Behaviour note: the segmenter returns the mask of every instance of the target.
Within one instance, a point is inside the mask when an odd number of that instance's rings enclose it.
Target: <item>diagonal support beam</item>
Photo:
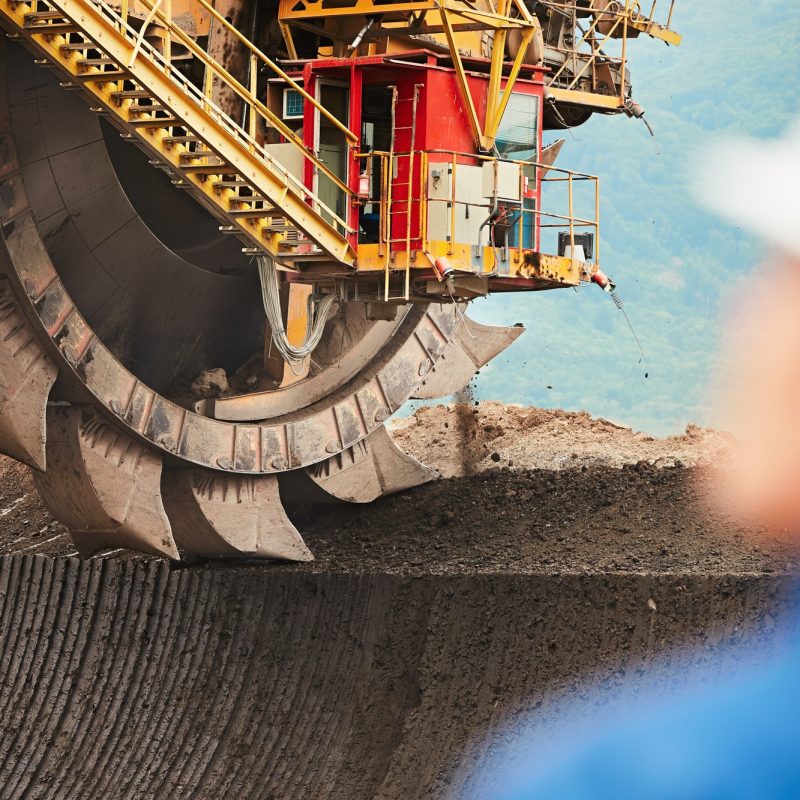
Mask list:
[[[81,80],[78,50],[61,35],[47,33],[43,26],[29,27],[24,19],[32,4],[1,0],[0,16],[6,20],[40,52],[70,78],[81,84],[83,89],[109,113],[115,116],[157,156],[177,172],[184,174],[186,181],[200,201],[225,215],[230,210],[205,175],[239,174],[298,228],[325,254],[343,266],[354,267],[355,254],[348,240],[307,202],[311,193],[298,183],[295,187],[287,170],[232,133],[229,123],[220,113],[200,102],[178,82],[173,74],[143,51],[139,53],[131,75],[170,115],[159,119],[157,113],[130,119],[127,109],[131,102],[117,103],[112,95],[116,87],[114,83]],[[105,3],[74,0],[52,0],[50,5],[69,20],[79,20],[81,32],[91,49],[95,44],[113,61],[120,65],[129,64],[136,43],[103,11]],[[169,138],[169,125],[180,125],[190,130],[203,141],[219,162],[220,172],[214,173],[211,165],[188,166],[180,161],[181,148],[165,146],[163,139]],[[250,225],[247,220],[233,220],[237,227],[259,249],[280,257],[280,245],[276,237],[263,235],[260,225]]]
[[[458,46],[455,40],[455,35],[449,11],[442,9],[441,14],[445,33],[453,60],[459,89],[471,128],[477,144],[481,150],[488,151],[493,143],[484,137],[483,129],[477,114]]]
[[[539,25],[523,5],[515,0],[501,0],[494,18],[494,25],[486,25],[496,29],[491,61],[485,120],[481,123],[477,113],[456,39],[456,30],[453,17],[475,17],[474,13],[469,14],[443,6],[440,10],[443,26],[453,61],[459,89],[475,140],[480,149],[487,152],[493,148],[499,126],[525,59],[529,45]],[[505,80],[505,86],[501,94],[500,87],[503,81],[504,60],[507,32],[511,29],[521,29],[522,41],[509,73]],[[512,7],[521,15],[521,19],[513,19],[507,16]]]

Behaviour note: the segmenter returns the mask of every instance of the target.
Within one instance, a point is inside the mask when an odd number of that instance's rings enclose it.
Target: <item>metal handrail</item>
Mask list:
[[[137,52],[146,52],[148,58],[161,66],[200,107],[222,119],[232,134],[245,143],[252,152],[256,152],[272,168],[278,170],[299,196],[311,198],[317,208],[322,209],[347,231],[353,232],[352,228],[331,209],[302,182],[279,165],[255,138],[252,123],[248,131],[211,100],[207,93],[199,90],[174,65],[171,60],[143,38],[144,30],[138,31],[106,0],[84,0],[91,3],[113,21],[123,35],[134,43]],[[226,85],[256,114],[298,148],[303,158],[309,160],[350,197],[354,192],[306,147],[284,122],[261,102],[251,89],[245,87],[198,45],[194,39],[163,13],[160,0],[139,0],[168,31],[180,40],[194,57],[206,66],[206,85],[210,85],[209,76],[215,76]],[[250,42],[250,50],[266,64],[274,68],[279,77],[286,80],[289,87],[297,90],[328,118],[336,119]],[[355,135],[337,119],[336,124],[352,142]],[[235,31],[224,18],[220,17],[221,23]],[[237,32],[238,37],[246,43],[247,39]],[[205,0],[195,0],[206,7]]]
[[[391,213],[388,206],[386,174],[391,175],[393,159],[419,156],[427,164],[431,155],[447,156],[447,160],[441,162],[452,167],[452,186],[457,185],[456,177],[459,157],[481,162],[495,161],[517,165],[520,172],[520,184],[525,179],[525,170],[536,169],[536,180],[543,184],[567,183],[567,196],[568,212],[563,214],[541,208],[525,209],[524,203],[520,203],[519,216],[515,223],[517,230],[517,251],[521,260],[523,251],[530,248],[522,248],[526,215],[536,217],[538,229],[552,229],[569,230],[570,236],[571,253],[575,253],[575,230],[587,228],[593,229],[595,236],[594,264],[600,265],[600,184],[597,176],[533,161],[494,158],[486,155],[439,149],[404,152],[373,151],[356,153],[357,158],[379,160],[381,165],[381,197],[358,198],[360,203],[378,205],[380,215],[379,244],[387,249],[387,259],[391,244],[406,243],[406,235],[393,239],[391,235]],[[453,209],[458,205],[477,206],[489,210],[494,207],[492,203],[473,203],[457,199],[453,190],[453,196],[442,198],[431,197],[427,191],[428,169],[423,168],[419,177],[419,192],[417,196],[408,196],[408,205],[419,204],[418,228],[419,234],[414,240],[420,240],[422,251],[427,249],[427,209],[430,203],[449,203]],[[594,217],[578,216],[574,211],[574,183],[578,182],[590,182],[594,184]],[[408,210],[405,208],[395,213],[406,216]],[[409,269],[411,256],[410,250],[407,255]]]
[[[230,33],[260,61],[292,88],[297,91],[337,128],[343,133],[348,140],[354,143],[358,141],[358,136],[327,110],[311,95],[301,85],[297,83],[260,49],[237,29],[206,0],[193,0],[203,8],[226,30]],[[169,18],[169,27],[178,31],[183,38],[195,41]],[[138,0],[144,5],[150,9],[160,4],[160,0]],[[223,67],[209,57],[210,62],[215,65],[222,74],[232,78]],[[168,21],[158,9],[157,13],[164,21]],[[201,48],[197,47],[200,52],[206,54]],[[241,87],[246,92],[247,90]]]
[[[632,27],[653,36],[655,30],[670,30],[675,0],[670,0],[667,22],[663,25],[655,20],[655,16],[658,0],[653,0],[648,14],[643,13],[639,0],[624,0],[624,5],[617,8],[611,7],[595,9],[595,16],[586,31],[581,27],[583,35],[574,45],[568,48],[552,45],[552,49],[564,56],[563,62],[547,82],[567,92],[575,89],[583,75],[602,58],[604,64],[612,64],[620,69],[621,79],[619,92],[613,96],[622,101],[625,95],[625,69],[628,58],[627,51],[629,32]],[[575,22],[577,10],[587,10],[576,4],[554,3],[544,0],[545,5],[571,17]],[[608,55],[602,49],[611,38],[622,39],[622,55]],[[602,19],[613,22],[607,33],[603,34],[597,28]],[[571,69],[572,76],[564,74],[569,65]],[[579,50],[586,44],[591,50]]]

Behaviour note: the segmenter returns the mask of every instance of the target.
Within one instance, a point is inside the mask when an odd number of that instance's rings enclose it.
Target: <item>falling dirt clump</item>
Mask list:
[[[475,402],[472,383],[471,382],[455,395],[456,401],[453,407],[454,427],[449,430],[450,434],[449,439],[455,440],[456,447],[454,454],[459,460],[458,467],[454,474],[465,475],[471,475],[476,472],[476,465],[470,455],[472,449],[473,441],[477,434],[474,422],[476,412],[472,407]],[[449,429],[449,421],[445,420],[447,424],[446,429]]]
[[[620,467],[641,462],[660,466],[699,466],[717,463],[728,455],[731,443],[730,436],[689,424],[684,435],[658,438],[583,412],[570,412],[483,401],[477,407],[462,401],[447,406],[421,407],[412,416],[394,421],[390,429],[394,439],[402,449],[436,469],[445,477],[471,475],[499,465],[520,469],[544,469],[557,470],[585,466]]]

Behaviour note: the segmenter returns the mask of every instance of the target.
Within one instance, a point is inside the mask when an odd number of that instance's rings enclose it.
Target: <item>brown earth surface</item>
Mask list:
[[[0,798],[73,798],[83,800],[215,800],[220,797],[299,800],[482,800],[496,791],[496,760],[528,758],[553,737],[567,708],[604,717],[638,697],[668,690],[653,683],[654,669],[672,669],[678,687],[697,680],[712,682],[753,656],[779,653],[792,628],[797,557],[786,536],[749,530],[707,507],[708,465],[722,454],[724,437],[693,429],[684,437],[657,441],[588,417],[487,404],[486,416],[475,414],[472,454],[494,446],[467,477],[448,478],[368,505],[307,509],[294,517],[318,560],[309,564],[229,563],[184,564],[112,551],[85,561],[62,557],[74,552],[65,531],[43,509],[26,468],[0,460],[0,707]],[[445,471],[459,438],[438,449],[432,439],[451,435],[443,410],[430,409],[399,425],[401,443]],[[524,442],[538,442],[536,452],[507,456]],[[500,422],[504,431],[485,443],[486,427]]]
[[[497,573],[604,574],[608,573],[729,574],[796,572],[800,563],[793,541],[784,534],[752,530],[706,507],[705,496],[710,478],[703,468],[659,467],[642,464],[620,468],[588,467],[558,471],[493,469],[470,477],[447,479],[361,507],[335,507],[322,514],[316,509],[295,520],[317,560],[303,568],[318,571],[341,568],[410,573]]]
[[[689,424],[684,435],[658,438],[601,418],[595,418],[585,412],[574,412],[484,401],[421,407],[411,416],[393,421],[390,429],[394,439],[405,451],[438,470],[445,477],[473,474],[497,466],[508,466],[517,469],[535,469],[558,470],[587,465],[617,467],[642,461],[659,466],[670,466],[679,462],[686,466],[712,464],[727,456],[731,443],[730,436],[716,431]]]
[[[318,560],[308,565],[263,565],[267,569],[358,570],[404,573],[565,573],[648,572],[682,574],[794,573],[800,562],[788,536],[749,529],[708,506],[709,466],[723,459],[730,441],[722,434],[690,426],[685,435],[659,439],[586,415],[482,402],[479,406],[424,407],[392,428],[399,445],[446,475],[459,474],[364,506],[336,505],[289,511]],[[76,554],[65,529],[43,508],[26,467],[0,458],[0,553]],[[97,558],[132,556],[116,551]]]

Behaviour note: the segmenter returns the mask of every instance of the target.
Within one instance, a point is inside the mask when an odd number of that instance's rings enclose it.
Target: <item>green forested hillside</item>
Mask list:
[[[523,322],[529,330],[508,352],[482,371],[476,382],[478,397],[576,410],[583,409],[659,434],[680,431],[689,420],[712,425],[716,419],[706,388],[714,360],[727,294],[759,259],[762,247],[749,235],[720,221],[697,205],[690,192],[692,165],[721,135],[777,136],[800,108],[800,2],[710,0],[700,3],[678,0],[674,25],[685,37],[680,49],[644,38],[632,43],[631,66],[635,97],[646,109],[657,138],[651,139],[642,123],[622,117],[597,117],[569,134],[558,164],[602,176],[603,266],[615,279],[648,357],[641,365],[635,342],[609,297],[595,287],[477,301],[471,314],[482,321],[503,324]]]

